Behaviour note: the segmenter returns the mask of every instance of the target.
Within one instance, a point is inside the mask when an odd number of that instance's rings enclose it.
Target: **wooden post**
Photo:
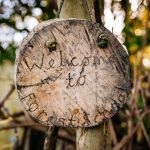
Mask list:
[[[76,136],[77,150],[111,150],[111,139],[109,127],[109,122],[105,122],[100,125],[95,127],[87,128],[78,128],[76,132]]]
[[[98,126],[94,127],[86,128],[78,128],[76,131],[76,136],[77,150],[111,150],[111,139],[109,127],[109,121],[107,121]],[[60,14],[60,18],[76,18],[89,19],[89,16],[85,0],[65,0]],[[94,10],[93,3],[94,5],[94,0],[89,0],[89,4],[90,12],[91,16],[93,17],[92,20],[95,20],[94,15]],[[58,0],[58,5],[59,5],[61,0]]]

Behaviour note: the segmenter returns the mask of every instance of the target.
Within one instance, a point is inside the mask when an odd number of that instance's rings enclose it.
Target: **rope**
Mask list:
[[[61,0],[60,4],[58,8],[57,18],[59,18],[61,10],[62,10],[62,7],[64,3],[64,0]]]

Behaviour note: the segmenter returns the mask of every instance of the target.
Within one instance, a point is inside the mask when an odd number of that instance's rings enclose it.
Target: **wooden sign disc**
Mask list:
[[[20,100],[21,100],[25,108],[29,113],[33,117],[41,123],[45,125],[52,126],[87,127],[97,125],[104,121],[104,120],[112,117],[126,101],[130,90],[130,77],[129,68],[130,70],[128,55],[116,38],[103,26],[86,20],[68,19],[70,20],[56,19],[56,20],[44,22],[35,28],[27,37],[21,45],[16,62],[16,86]]]

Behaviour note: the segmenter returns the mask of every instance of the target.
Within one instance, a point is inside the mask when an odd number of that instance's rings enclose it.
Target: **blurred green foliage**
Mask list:
[[[15,59],[15,52],[18,47],[17,45],[16,47],[16,45],[12,43],[8,45],[7,49],[1,51],[0,60],[0,64],[2,64],[4,60],[8,60],[13,63],[14,63]]]

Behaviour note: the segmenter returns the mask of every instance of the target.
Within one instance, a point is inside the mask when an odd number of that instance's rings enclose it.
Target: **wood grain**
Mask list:
[[[72,19],[64,20],[66,19],[56,19],[56,20],[44,22],[36,27],[27,37],[23,42],[18,52],[16,60],[16,71],[15,75],[16,79],[16,86],[20,100],[21,100],[25,108],[31,116],[41,123],[48,126],[52,126],[85,127],[95,126],[107,119],[111,118],[122,106],[127,100],[130,89],[130,68],[128,56],[126,52],[121,45],[113,35],[112,33],[102,26],[96,23],[90,22],[92,21]],[[100,48],[97,43],[97,39],[103,34],[108,40],[108,46],[105,48]],[[47,41],[56,41],[56,49],[52,51],[47,47]]]

